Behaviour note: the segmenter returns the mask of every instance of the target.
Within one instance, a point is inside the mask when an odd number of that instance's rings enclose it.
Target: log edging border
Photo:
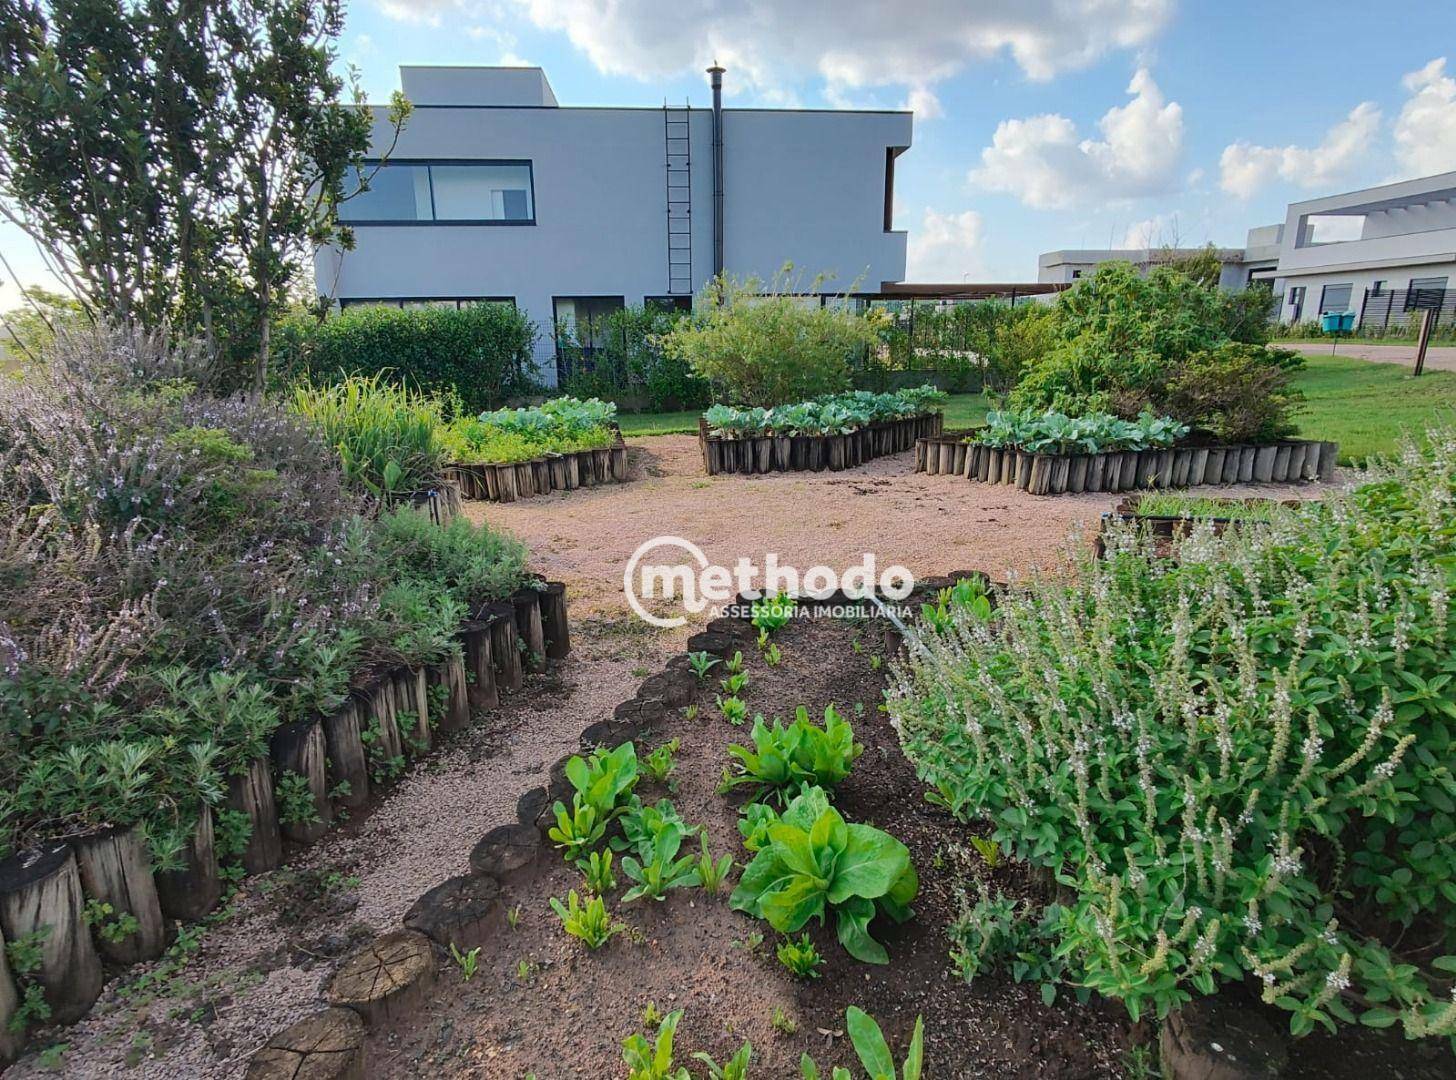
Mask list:
[[[705,470],[709,476],[728,473],[747,474],[806,471],[840,471],[855,467],[873,459],[911,450],[919,439],[939,435],[944,426],[944,412],[936,411],[898,420],[874,422],[846,434],[793,436],[779,435],[745,438],[727,438],[710,434],[706,419],[699,417],[698,440]]]
[[[443,466],[443,474],[447,482],[457,487],[466,499],[507,503],[557,491],[568,491],[628,481],[628,470],[626,442],[618,429],[613,443],[608,447],[559,453],[551,453],[522,462],[450,463]]]
[[[1334,441],[1289,439],[1267,444],[1232,444],[1115,451],[1093,454],[1035,454],[1013,447],[994,447],[965,441],[966,431],[923,437],[916,441],[916,471],[934,475],[957,475],[973,482],[1010,485],[1034,495],[1131,492],[1157,488],[1176,488],[1221,484],[1332,482],[1340,448]]]

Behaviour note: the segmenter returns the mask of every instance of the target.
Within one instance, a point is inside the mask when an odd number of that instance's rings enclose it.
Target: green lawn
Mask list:
[[[1296,381],[1306,396],[1306,410],[1298,417],[1301,435],[1340,442],[1343,463],[1359,462],[1372,453],[1392,452],[1403,430],[1418,434],[1431,419],[1442,416],[1456,424],[1456,372],[1432,371],[1415,380],[1404,366],[1363,361],[1343,355],[1308,355],[1306,368]],[[684,412],[649,414],[625,414],[618,418],[626,436],[696,433],[698,412]],[[963,428],[982,422],[991,402],[982,394],[953,394],[946,408],[946,428]]]

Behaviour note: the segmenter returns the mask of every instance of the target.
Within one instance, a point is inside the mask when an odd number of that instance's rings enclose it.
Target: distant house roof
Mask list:
[[[985,299],[1001,297],[1040,295],[1062,291],[1069,287],[1069,283],[1057,282],[986,283],[927,283],[883,282],[877,296],[886,299]]]

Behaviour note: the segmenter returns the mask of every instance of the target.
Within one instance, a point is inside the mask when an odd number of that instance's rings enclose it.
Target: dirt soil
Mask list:
[[[484,947],[473,980],[446,969],[427,1007],[410,1018],[405,1029],[370,1032],[370,1074],[381,1076],[451,1075],[552,1080],[618,1075],[621,1039],[642,1028],[641,1014],[651,1001],[662,1012],[685,1009],[675,1046],[677,1064],[690,1064],[692,1051],[705,1051],[721,1062],[747,1039],[754,1046],[753,1077],[796,1077],[801,1053],[810,1051],[821,1066],[855,1064],[842,1024],[845,1007],[857,1003],[879,1018],[892,1045],[903,1052],[917,1013],[925,1018],[927,1075],[940,1078],[1121,1076],[1130,1025],[1110,1010],[1067,1002],[1045,1007],[1035,989],[986,978],[968,987],[950,969],[945,928],[959,910],[957,883],[991,874],[969,847],[965,828],[928,804],[879,704],[887,671],[883,646],[869,623],[826,618],[796,620],[778,633],[782,664],[770,668],[750,643],[745,655],[749,711],[789,717],[800,703],[818,718],[831,703],[852,723],[865,751],[833,799],[845,817],[883,827],[908,845],[922,884],[913,920],[899,927],[881,917],[871,928],[892,956],[889,966],[860,964],[837,944],[833,924],[810,931],[827,963],[818,981],[796,983],[773,954],[780,937],[764,922],[728,909],[728,886],[715,898],[698,889],[676,890],[664,901],[621,902],[625,879],[607,897],[609,910],[630,929],[594,953],[564,933],[546,901],[581,886],[581,876],[548,846],[534,865],[508,879],[496,933]],[[748,726],[732,727],[712,703],[720,667],[699,694],[700,713],[691,721],[679,711],[665,728],[638,742],[643,750],[675,736],[682,742],[672,790],[638,787],[644,802],[670,797],[686,822],[705,826],[714,855],[745,856],[736,826],[742,798],[717,793],[729,743],[747,740]],[[1015,873],[997,870],[995,883],[1010,891],[1026,891]],[[504,911],[520,911],[513,929]],[[778,1009],[788,1022],[772,1023]]]

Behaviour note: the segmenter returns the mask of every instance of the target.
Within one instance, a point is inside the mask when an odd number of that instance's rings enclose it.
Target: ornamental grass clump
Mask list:
[[[985,821],[1006,855],[1055,872],[1066,899],[1049,906],[1036,936],[1064,962],[1067,982],[1123,1000],[1133,1015],[1164,1012],[1223,983],[1253,977],[1267,1001],[1289,1011],[1293,1033],[1355,1021],[1378,1027],[1399,1024],[1410,1037],[1456,1034],[1451,984],[1456,967],[1456,780],[1452,767],[1456,720],[1456,644],[1450,600],[1456,581],[1456,434],[1446,429],[1349,493],[1218,536],[1199,523],[1161,559],[1149,538],[1131,528],[1111,534],[1106,562],[1084,557],[1071,577],[1033,581],[1005,590],[990,620],[968,617],[916,640],[887,697],[893,722],[920,775],[956,815]]]

